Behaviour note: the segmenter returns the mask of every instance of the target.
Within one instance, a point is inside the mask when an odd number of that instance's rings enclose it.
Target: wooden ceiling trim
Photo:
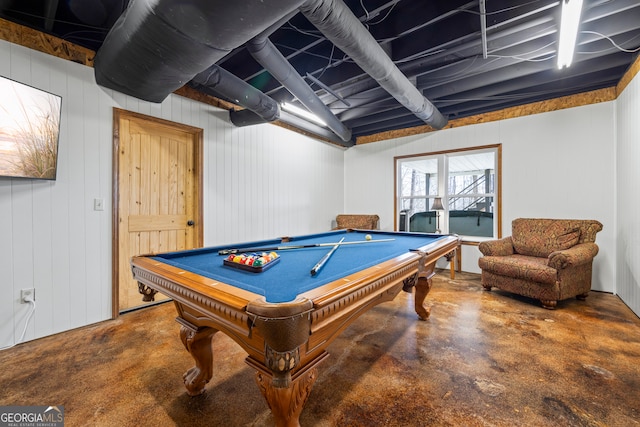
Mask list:
[[[204,93],[198,91],[188,86],[183,86],[172,93],[201,103],[227,110],[241,110],[244,108],[234,104],[230,102],[225,101]]]
[[[520,117],[547,112],[555,111],[580,106],[615,100],[617,92],[615,87],[612,87],[538,102],[514,107],[478,115],[457,119],[450,120],[448,124],[443,129],[447,129]],[[355,145],[377,142],[385,140],[427,133],[435,131],[435,129],[427,125],[390,131],[358,137]]]
[[[616,94],[619,96],[628,85],[633,79],[640,71],[640,56],[636,58],[636,59],[622,77],[616,87]]]
[[[57,57],[91,67],[93,67],[93,63],[95,55],[93,50],[82,47],[59,38],[0,18],[0,39]]]

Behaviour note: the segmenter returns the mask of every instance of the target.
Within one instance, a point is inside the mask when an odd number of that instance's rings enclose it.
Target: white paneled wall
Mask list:
[[[149,103],[96,86],[92,69],[0,40],[0,75],[58,94],[63,97],[57,181],[40,181],[0,178],[0,348],[15,344],[25,325],[29,305],[20,304],[20,289],[35,288],[37,309],[27,328],[26,341],[107,319],[111,313],[111,193],[112,171],[112,108],[116,107],[202,128],[204,132],[204,229],[206,245],[219,244],[328,230],[335,216],[343,211],[343,190],[344,150],[272,125],[237,128],[230,124],[225,111],[173,95],[160,104]],[[93,211],[94,198],[105,199],[105,211]]]
[[[617,123],[617,221],[617,229],[616,240],[618,253],[617,260],[616,278],[617,292],[626,303],[640,316],[640,199],[639,195],[640,181],[640,75],[636,77],[619,96],[616,113]]]
[[[380,214],[381,229],[392,230],[394,222],[394,193],[393,188],[394,156],[407,155],[502,143],[502,194],[503,236],[510,235],[511,221],[518,217],[583,218],[596,219],[603,223],[605,229],[596,236],[600,251],[594,263],[593,289],[614,292],[615,248],[614,204],[615,184],[614,101],[507,120],[457,128],[404,138],[356,146],[345,153],[345,212],[364,211]],[[476,247],[464,247],[463,262],[465,270],[478,272],[477,259],[480,254]]]

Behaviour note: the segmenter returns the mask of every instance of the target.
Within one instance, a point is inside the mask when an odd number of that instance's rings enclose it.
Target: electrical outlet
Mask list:
[[[21,292],[21,303],[28,303],[27,298],[32,300],[35,301],[35,288],[29,288],[27,289],[22,289]]]

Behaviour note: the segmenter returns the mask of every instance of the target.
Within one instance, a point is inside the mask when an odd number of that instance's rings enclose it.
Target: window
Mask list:
[[[398,229],[402,231],[412,231],[432,233],[449,233],[482,238],[496,238],[500,236],[499,217],[499,173],[500,145],[470,149],[408,156],[395,158],[396,164]]]

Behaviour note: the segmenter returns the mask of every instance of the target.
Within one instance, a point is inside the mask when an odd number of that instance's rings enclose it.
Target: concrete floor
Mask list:
[[[319,376],[300,418],[303,426],[640,426],[640,320],[616,296],[592,291],[585,302],[573,299],[561,302],[555,312],[541,308],[538,302],[497,291],[482,291],[478,274],[458,274],[456,280],[449,280],[446,270],[437,276],[427,302],[433,308],[429,321],[419,321],[412,308],[412,296],[402,293],[392,302],[383,304],[363,315],[329,347],[330,356],[319,368]],[[222,333],[214,337],[216,370],[204,396],[188,397],[182,383],[182,374],[194,364],[180,342],[173,304],[168,303],[120,316],[114,320],[22,344],[0,353],[0,405],[64,405],[66,426],[272,426],[272,416],[255,383],[253,370],[244,363],[245,352]]]

